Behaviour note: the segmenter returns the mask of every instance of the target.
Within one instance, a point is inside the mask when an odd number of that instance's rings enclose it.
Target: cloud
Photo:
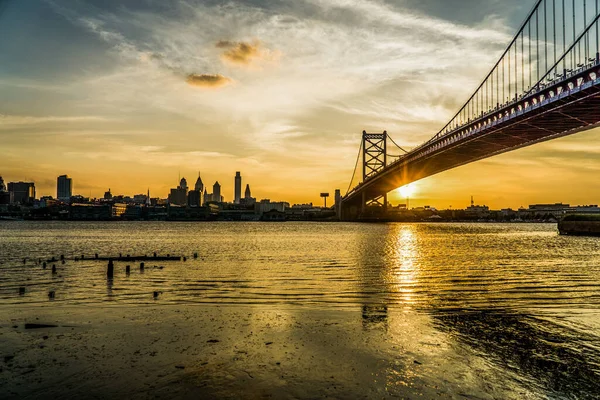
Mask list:
[[[216,88],[225,86],[231,83],[232,81],[231,79],[222,75],[218,74],[191,74],[187,76],[186,82],[190,85],[194,86],[206,88]]]
[[[252,64],[256,61],[275,61],[279,56],[279,52],[274,52],[267,49],[263,48],[261,42],[256,40],[251,43],[247,42],[233,42],[225,40],[221,40],[216,43],[216,47],[222,49],[226,49],[221,55],[221,59],[226,63],[241,66],[248,66]]]
[[[105,117],[89,115],[91,116],[39,116],[17,115],[6,115],[0,114],[0,126],[17,125],[24,125],[39,124],[57,122],[98,122],[109,121]]]
[[[234,42],[229,41],[225,40],[221,40],[216,43],[216,47],[219,48],[228,48],[236,46],[236,43]]]

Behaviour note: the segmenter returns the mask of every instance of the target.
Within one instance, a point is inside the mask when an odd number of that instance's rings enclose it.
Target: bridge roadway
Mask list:
[[[399,187],[446,170],[499,154],[541,142],[583,131],[600,125],[600,61],[597,56],[594,61],[545,85],[533,94],[516,99],[446,133],[438,135],[424,144],[414,149],[358,185],[342,198],[341,211],[343,219],[355,219],[360,216],[366,201],[376,198]]]

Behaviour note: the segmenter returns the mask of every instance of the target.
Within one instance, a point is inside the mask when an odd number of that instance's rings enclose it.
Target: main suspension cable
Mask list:
[[[360,157],[361,152],[363,144],[361,139],[361,145],[360,143],[359,150],[357,156],[355,165],[351,180],[349,184],[348,188],[345,195],[347,195],[349,192],[355,177],[356,171]]]
[[[388,137],[389,139],[394,145],[405,153],[408,153],[408,151],[403,148],[396,143],[389,135],[387,135],[387,139]]]

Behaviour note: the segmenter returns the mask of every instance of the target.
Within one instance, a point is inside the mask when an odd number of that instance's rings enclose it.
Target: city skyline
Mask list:
[[[547,199],[536,202],[523,202],[517,206],[509,205],[491,206],[472,194],[455,205],[446,206],[420,201],[414,202],[413,193],[417,184],[413,183],[394,191],[394,196],[390,196],[390,203],[392,207],[405,207],[409,209],[415,209],[430,208],[438,210],[458,210],[482,207],[491,210],[502,210],[507,209],[518,210],[533,206],[550,205],[548,206],[563,205],[577,207],[597,207],[600,201],[591,198],[587,201],[570,203],[562,199]],[[222,194],[223,187],[218,180],[212,185],[205,185],[199,174],[194,186],[189,185],[185,176],[180,176],[177,187],[171,188],[164,194],[151,193],[149,188],[143,191],[118,192],[109,187],[103,194],[96,196],[87,196],[83,193],[71,192],[72,196],[78,196],[92,200],[99,200],[106,199],[106,195],[110,194],[111,198],[118,197],[134,199],[139,196],[145,196],[145,201],[151,199],[165,200],[168,204],[175,189],[185,189],[182,200],[174,202],[174,204],[189,205],[188,198],[189,193],[200,188],[199,205],[216,200],[212,198],[213,193],[208,193],[209,199],[204,198],[209,187],[214,188],[218,184],[220,197],[224,203],[239,204],[235,202],[235,179],[240,171],[236,171],[232,188],[233,193],[230,199]],[[0,192],[6,191],[8,195],[10,185],[31,185],[34,198],[38,200],[45,198],[51,198],[62,201],[69,202],[64,198],[60,198],[57,194],[63,177],[68,179],[70,191],[73,187],[73,176],[64,174],[57,177],[53,194],[46,194],[40,193],[35,181],[14,181],[5,179],[0,174]],[[241,199],[252,199],[253,203],[262,200],[271,200],[270,198],[262,196],[258,198],[252,197],[249,184],[245,184],[245,189]],[[319,207],[322,199],[319,195],[319,201],[302,203],[290,202],[288,203],[299,205],[314,204],[314,207]],[[288,202],[287,199],[273,199],[277,201]],[[334,206],[335,202],[329,206]]]
[[[100,197],[108,187],[123,194],[139,183],[133,192],[168,193],[175,170],[188,177],[209,165],[218,181],[229,187],[229,178],[239,169],[264,198],[287,199],[293,203],[319,202],[319,192],[340,189],[344,195],[350,179],[361,131],[388,131],[397,143],[410,149],[431,137],[451,116],[489,70],[491,59],[501,52],[533,2],[428,1],[407,3],[374,2],[370,7],[357,0],[335,3],[308,1],[299,6],[258,2],[252,4],[232,3],[229,8],[206,2],[172,2],[170,14],[154,3],[120,6],[118,2],[60,1],[11,2],[1,10],[0,37],[16,37],[15,41],[0,41],[0,52],[9,56],[0,67],[0,139],[3,144],[0,172],[10,181],[35,181],[38,195],[55,195],[54,177],[69,172],[78,193]],[[415,182],[410,204],[458,207],[472,194],[492,208],[517,207],[553,199],[581,205],[600,197],[600,189],[591,184],[600,170],[597,128],[593,130],[477,162]],[[23,31],[19,21],[27,19],[36,29]],[[394,203],[404,201],[395,191],[389,198]],[[233,190],[225,189],[228,200]]]

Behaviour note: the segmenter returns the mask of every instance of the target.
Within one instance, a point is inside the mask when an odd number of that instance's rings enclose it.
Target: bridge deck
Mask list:
[[[455,167],[523,147],[593,128],[600,122],[600,76],[596,64],[577,75],[546,88],[536,94],[541,101],[535,102],[524,99],[509,105],[493,114],[498,117],[481,116],[485,123],[473,121],[472,126],[467,128],[461,127],[426,144],[410,152],[355,188],[343,198],[343,205],[361,204],[363,194],[368,199],[376,197],[409,183]],[[571,87],[567,86],[569,82],[576,82]],[[591,76],[587,81],[581,77]]]

